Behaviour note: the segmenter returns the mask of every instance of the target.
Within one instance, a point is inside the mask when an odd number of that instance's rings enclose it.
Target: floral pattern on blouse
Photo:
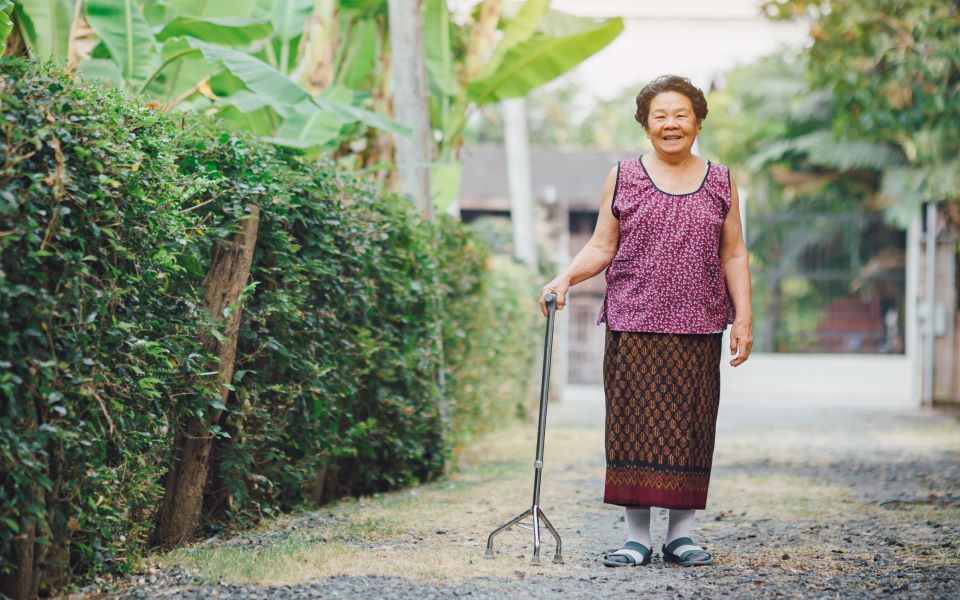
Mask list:
[[[620,240],[617,252],[605,273],[607,288],[597,325],[606,322],[611,330],[695,334],[722,332],[734,320],[735,314],[719,254],[722,225],[731,205],[730,173],[726,166],[708,161],[706,174],[699,189],[689,194],[670,194],[657,188],[638,157],[619,162],[612,210],[619,223]]]

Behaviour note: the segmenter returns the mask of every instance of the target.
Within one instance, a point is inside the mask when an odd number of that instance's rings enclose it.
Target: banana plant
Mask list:
[[[287,75],[299,65],[297,49],[314,0],[207,0],[201,3],[188,0],[79,0],[82,4],[65,0],[13,0],[30,51],[40,57],[52,56],[63,61],[68,60],[71,25],[82,17],[98,37],[88,59],[80,63],[79,71],[103,78],[112,84],[154,100],[166,110],[192,110],[217,113],[221,117],[274,143],[316,152],[320,148],[338,145],[351,131],[350,126],[374,127],[395,135],[410,135],[409,128],[383,116],[351,104],[354,96],[339,89],[327,89],[314,96]]]
[[[390,141],[376,132],[409,136],[409,129],[380,115],[390,111],[387,0],[12,0],[30,50],[43,57],[53,55],[66,60],[71,43],[71,22],[85,18],[96,34],[96,43],[78,69],[157,101],[166,109],[209,111],[272,142],[315,152],[343,149],[366,136],[365,166],[390,163]],[[425,0],[423,12],[425,56],[430,92],[430,120],[439,140],[432,172],[436,208],[444,212],[458,194],[461,166],[456,157],[470,112],[473,108],[524,95],[566,72],[611,42],[623,29],[621,18],[598,21],[549,10],[549,0],[532,0],[503,6],[501,0],[484,0],[475,6],[472,19],[466,24],[453,23],[445,0]],[[375,111],[358,108],[372,103]],[[499,29],[503,35],[490,47]]]
[[[455,155],[463,143],[464,127],[472,109],[505,99],[525,96],[538,87],[565,73],[613,41],[623,29],[622,19],[616,18],[599,21],[570,15],[549,9],[549,0],[528,0],[521,4],[507,5],[492,24],[503,31],[499,41],[491,50],[482,45],[483,35],[468,36],[451,21],[446,0],[425,0],[424,39],[427,71],[431,95],[431,124],[441,135],[431,181],[437,211],[446,211],[457,195],[461,170]],[[498,11],[499,0],[484,0],[475,11],[475,21],[483,27],[482,16]],[[460,65],[454,61],[454,42],[459,39],[472,40]]]

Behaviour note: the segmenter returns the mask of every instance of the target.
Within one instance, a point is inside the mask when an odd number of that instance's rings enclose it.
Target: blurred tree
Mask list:
[[[806,52],[809,75],[814,85],[830,91],[834,112],[833,131],[841,135],[871,138],[895,143],[902,148],[909,163],[884,172],[882,190],[888,204],[888,215],[903,223],[922,201],[960,201],[960,27],[960,10],[954,0],[846,0],[842,2],[818,0],[773,0],[764,5],[767,14],[775,19],[788,19],[805,16],[814,18],[811,29],[812,44]]]
[[[830,93],[809,85],[804,58],[778,54],[728,72],[723,87],[709,94],[710,114],[701,139],[704,153],[734,167],[739,185],[749,199],[750,223],[751,271],[755,273],[754,302],[757,307],[757,350],[762,351],[796,351],[811,337],[826,305],[852,291],[829,280],[810,280],[803,273],[820,268],[821,249],[830,247],[835,268],[860,273],[869,259],[860,246],[870,222],[858,217],[879,206],[877,190],[884,172],[907,162],[897,144],[852,137],[836,139],[832,131],[835,114]]]

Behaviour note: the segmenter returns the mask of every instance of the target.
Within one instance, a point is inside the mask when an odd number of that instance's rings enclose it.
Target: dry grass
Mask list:
[[[552,564],[553,542],[547,536],[543,543],[540,568],[528,566],[533,544],[529,533],[518,529],[501,534],[496,541],[498,559],[484,560],[485,536],[497,525],[530,506],[532,487],[532,462],[535,440],[526,426],[492,434],[462,456],[460,469],[445,481],[427,484],[413,489],[366,498],[345,500],[317,512],[326,518],[320,530],[299,531],[284,540],[263,546],[243,547],[196,545],[150,559],[165,569],[177,565],[205,580],[272,585],[300,583],[312,578],[336,575],[395,575],[427,582],[457,581],[472,577],[515,577],[518,570],[534,569],[545,575],[561,576],[569,566]],[[545,479],[569,467],[571,462],[581,458],[586,436],[595,438],[595,431],[559,431],[548,436],[549,452],[546,458]],[[550,483],[550,498],[576,498],[575,485],[561,480]],[[284,516],[257,530],[261,533],[290,527],[305,514]],[[309,540],[321,533],[326,541]]]

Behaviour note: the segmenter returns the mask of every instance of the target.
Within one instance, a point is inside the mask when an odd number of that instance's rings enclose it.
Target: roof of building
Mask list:
[[[635,155],[636,151],[620,150],[563,149],[552,147],[531,147],[531,184],[535,202],[551,195],[560,203],[575,209],[596,211],[601,191],[607,173],[618,161]],[[464,168],[460,191],[460,208],[466,210],[509,211],[509,197],[506,159],[504,146],[497,144],[464,145],[460,155]]]

